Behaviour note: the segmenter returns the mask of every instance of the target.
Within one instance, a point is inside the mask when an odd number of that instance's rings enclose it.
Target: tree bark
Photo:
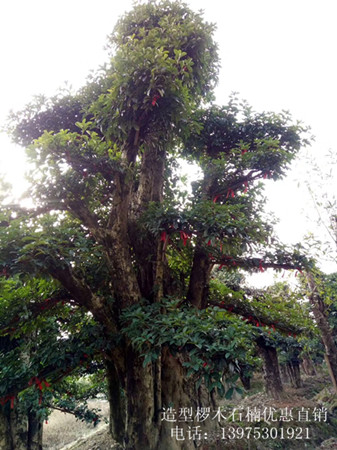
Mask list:
[[[287,384],[290,382],[290,379],[286,364],[281,364],[280,367],[280,372],[282,383]]]
[[[38,417],[34,411],[30,411],[28,414],[28,444],[27,449],[30,450],[42,450],[43,446],[42,447],[43,442],[42,437],[43,439],[43,424],[38,418]]]
[[[106,371],[108,387],[108,397],[110,409],[109,425],[109,429],[112,436],[118,443],[125,443],[126,423],[126,410],[125,387],[125,383],[120,378],[114,363],[110,360],[106,360]]]
[[[305,354],[306,355],[302,355],[302,367],[305,374],[309,376],[313,376],[317,375],[317,372],[313,363],[309,355]]]
[[[159,440],[156,450],[193,450],[197,447],[192,439],[188,439],[188,428],[199,424],[198,423],[188,422],[179,419],[179,412],[185,408],[191,408],[195,412],[198,405],[200,406],[199,396],[194,383],[186,379],[186,372],[182,364],[182,360],[179,354],[173,357],[170,353],[168,349],[164,349],[162,361],[162,400],[163,408],[168,409],[171,405],[173,410],[176,414],[176,422],[172,423],[164,420],[161,421]],[[175,437],[171,435],[171,430],[177,426],[180,428],[186,439],[182,441],[178,441]],[[211,406],[209,404],[203,406]]]
[[[210,260],[208,253],[205,249],[203,239],[204,238],[198,237],[194,252],[193,262],[190,274],[189,286],[188,287],[187,298],[192,305],[199,309],[205,308],[207,303],[208,298],[210,277],[213,264]],[[202,198],[208,201],[211,197],[212,185],[216,179],[212,171],[213,167],[211,163],[210,166],[205,170],[202,185]]]
[[[154,397],[154,380],[151,363],[143,368],[143,358],[140,358],[130,347],[127,352],[126,389],[127,428],[126,443],[126,448],[136,450],[156,448],[156,444],[158,440],[158,428],[154,422],[155,412],[154,408],[155,404]]]
[[[21,411],[21,408],[16,405],[11,409],[9,404],[0,407],[0,450],[42,450],[42,440],[43,424],[37,417],[36,413],[32,411],[28,412]]]
[[[12,442],[10,426],[9,420],[9,416],[6,412],[7,406],[5,407],[0,407],[0,449],[3,450],[12,450]]]
[[[332,367],[331,364],[330,360],[327,354],[324,355],[324,356],[327,366],[330,377],[334,388],[335,392],[337,392],[337,385],[335,375]]]
[[[244,367],[240,367],[240,373],[239,371],[240,379],[241,381],[244,388],[244,389],[249,390],[251,389],[251,373],[246,370],[245,369]]]
[[[202,309],[206,306],[208,297],[209,289],[209,284],[212,265],[205,250],[202,247],[201,242],[198,242],[194,254],[193,263],[190,278],[189,286],[187,295],[187,299],[197,308]]]
[[[194,381],[186,378],[186,371],[182,364],[184,359],[180,354],[172,356],[167,348],[163,350],[162,355],[158,363],[151,363],[143,368],[143,360],[136,352],[129,348],[127,352],[128,356],[126,366],[125,389],[118,389],[116,385],[121,384],[117,371],[110,361],[107,365],[111,424],[110,429],[113,437],[125,450],[195,450],[197,443],[189,435],[191,428],[200,424],[195,421],[195,414],[198,406],[211,407],[211,401],[210,394],[204,390],[196,389]],[[190,420],[182,421],[180,414],[183,409],[190,409],[193,413]],[[175,417],[174,421],[166,420],[162,412],[166,410],[171,407]],[[185,436],[185,440],[177,440],[172,432],[177,426]]]
[[[277,353],[276,349],[266,343],[262,336],[257,339],[258,352],[263,360],[264,375],[266,392],[272,397],[277,400],[281,399],[283,392],[283,386],[281,380],[280,372]]]
[[[307,280],[310,291],[309,299],[314,316],[318,327],[321,333],[321,337],[326,351],[326,359],[328,366],[330,377],[335,391],[337,394],[337,349],[334,340],[332,331],[326,313],[326,306],[323,299],[319,293],[317,282],[312,272],[307,272]]]
[[[291,384],[294,388],[298,388],[302,387],[302,382],[300,370],[300,363],[298,359],[293,359],[287,363],[287,369],[289,376]]]

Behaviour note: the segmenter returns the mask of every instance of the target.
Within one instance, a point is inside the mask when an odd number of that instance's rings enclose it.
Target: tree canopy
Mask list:
[[[14,140],[27,147],[28,159],[33,167],[30,174],[31,186],[28,194],[36,205],[31,209],[2,207],[0,263],[4,277],[17,277],[15,293],[30,286],[32,276],[38,278],[37,289],[48,278],[61,294],[44,299],[45,291],[28,303],[27,319],[41,315],[41,340],[50,325],[62,336],[62,322],[71,311],[81,311],[81,330],[69,322],[71,336],[63,344],[57,338],[49,350],[46,379],[49,384],[54,380],[50,363],[64,367],[65,359],[71,356],[71,365],[81,362],[81,345],[92,350],[90,356],[94,356],[98,342],[105,361],[114,408],[111,419],[111,430],[115,438],[129,448],[157,448],[159,442],[173,445],[159,412],[171,404],[189,406],[201,401],[197,391],[203,381],[211,390],[222,389],[221,376],[239,369],[240,363],[249,361],[252,341],[260,322],[259,300],[242,286],[234,288],[212,280],[212,270],[262,272],[268,268],[302,270],[309,264],[299,247],[285,248],[274,235],[270,218],[263,211],[263,179],[281,180],[301,146],[308,143],[304,126],[293,122],[288,113],[258,113],[234,95],[224,107],[212,103],[219,66],[217,47],[213,40],[214,27],[182,3],[163,0],[138,5],[118,22],[110,39],[111,63],[77,93],[38,101],[12,116],[10,126]],[[202,174],[184,195],[178,183],[177,159],[196,164]],[[3,393],[12,395],[29,380],[12,380]],[[279,329],[294,332],[301,328],[284,320]],[[278,324],[264,312],[263,321],[272,331]],[[42,350],[34,372],[40,377],[44,355]],[[44,318],[46,309],[52,312],[49,326]],[[10,307],[10,315],[15,316],[14,300]]]

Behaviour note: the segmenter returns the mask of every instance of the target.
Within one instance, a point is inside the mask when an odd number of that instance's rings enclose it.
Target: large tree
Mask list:
[[[292,123],[288,114],[256,113],[245,103],[240,103],[233,97],[225,107],[209,106],[218,71],[217,47],[212,38],[214,28],[181,2],[152,1],[136,7],[119,21],[111,37],[112,63],[77,94],[40,102],[13,117],[13,135],[16,141],[28,146],[28,157],[35,167],[32,171],[30,195],[37,206],[29,212],[18,208],[14,215],[8,210],[3,222],[6,233],[10,233],[11,223],[21,220],[22,245],[11,251],[12,241],[2,253],[3,274],[7,276],[16,272],[46,273],[54,278],[67,292],[71,301],[85,308],[101,326],[108,345],[103,349],[109,381],[111,409],[111,431],[116,440],[129,449],[159,449],[194,448],[193,440],[177,441],[171,435],[172,424],[162,419],[160,411],[171,406],[176,408],[208,406],[202,396],[200,383],[192,373],[202,374],[209,389],[220,388],[218,373],[231,369],[246,345],[242,321],[234,326],[220,312],[233,294],[229,289],[223,298],[215,296],[210,285],[211,272],[216,264],[220,270],[243,270],[262,272],[267,268],[300,270],[305,262],[298,249],[287,251],[273,236],[270,221],[263,214],[262,179],[281,179],[303,142],[301,125]],[[177,161],[181,158],[199,165],[202,176],[193,183],[191,192],[184,194],[177,181]]]

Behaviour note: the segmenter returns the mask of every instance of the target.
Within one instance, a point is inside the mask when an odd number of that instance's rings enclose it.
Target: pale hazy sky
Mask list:
[[[222,64],[219,86],[216,91],[217,103],[225,103],[231,91],[237,91],[257,110],[271,110],[277,112],[283,109],[290,110],[293,116],[311,126],[317,142],[312,146],[312,152],[318,160],[330,149],[336,149],[335,127],[337,98],[337,70],[336,57],[337,29],[335,21],[337,5],[335,0],[191,0],[186,2],[194,10],[203,9],[207,20],[218,24],[215,39],[218,43]],[[107,59],[103,49],[106,39],[118,17],[132,6],[132,1],[98,0],[94,2],[86,0],[13,0],[0,3],[0,50],[1,64],[0,103],[0,121],[3,122],[10,109],[20,108],[31,99],[34,94],[51,94],[67,80],[75,87],[80,87],[91,69],[95,69]],[[268,183],[269,206],[282,220],[281,237],[290,241],[299,241],[309,225],[305,224],[301,210],[305,205],[305,194],[294,182]],[[16,182],[23,178],[23,151],[11,145],[6,137],[0,135],[0,173],[7,173],[10,178]],[[298,163],[296,171],[303,169],[303,163]]]

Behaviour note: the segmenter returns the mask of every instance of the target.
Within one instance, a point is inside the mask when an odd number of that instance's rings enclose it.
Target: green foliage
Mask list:
[[[87,400],[88,400],[102,394],[107,395],[107,388],[105,378],[105,371],[98,364],[93,374],[81,376],[81,371],[76,371],[70,376],[63,378],[56,386],[53,392],[53,397],[50,402],[49,408],[61,409],[62,411],[72,413],[77,419],[89,423],[93,423],[95,427],[100,421],[100,410],[89,408]]]
[[[318,330],[313,320],[310,315],[310,307],[300,291],[291,290],[286,283],[277,283],[266,289],[262,290],[240,287],[236,284],[227,283],[227,286],[217,279],[215,275],[211,282],[210,289],[210,298],[214,299],[214,303],[228,310],[240,315],[246,322],[255,326],[259,335],[263,335],[265,339],[273,346],[278,347],[283,344],[285,339],[299,336],[301,340],[313,339],[318,336]]]
[[[51,213],[35,219],[26,217],[23,221],[21,217],[10,220],[10,226],[0,229],[0,236],[4,245],[0,251],[0,266],[5,267],[8,274],[19,276],[23,281],[29,275],[39,277],[38,283],[42,283],[41,276],[49,274],[52,267],[54,271],[71,266],[73,273],[79,276],[85,276],[87,284],[108,296],[110,291],[108,286],[107,271],[101,247],[79,221],[71,218],[67,215],[62,216]]]
[[[232,396],[240,369],[254,367],[254,340],[262,334],[276,345],[276,336],[256,325],[258,320],[303,330],[311,326],[297,294],[280,285],[260,295],[249,293],[243,287],[243,278],[238,270],[263,271],[264,267],[302,269],[310,265],[300,246],[289,249],[281,245],[274,234],[271,219],[263,213],[264,178],[281,179],[301,146],[307,143],[304,126],[292,122],[289,114],[258,113],[232,95],[226,107],[208,106],[218,74],[217,46],[213,41],[214,26],[203,21],[201,14],[193,13],[183,2],[151,1],[136,6],[118,22],[110,40],[113,51],[111,62],[79,91],[50,99],[41,98],[12,117],[10,125],[15,141],[28,146],[27,153],[33,168],[30,175],[31,186],[28,193],[36,205],[30,210],[15,206],[4,206],[1,211],[0,286],[1,362],[0,396],[21,392],[23,400],[46,409],[53,406],[72,411],[83,420],[94,420],[96,416],[76,401],[97,393],[102,384],[90,377],[89,386],[83,386],[83,377],[102,369],[104,357],[115,363],[119,380],[128,380],[128,363],[123,359],[130,341],[146,365],[155,362],[161,353],[180,359],[192,381],[223,393],[223,375],[229,386],[227,398]],[[178,157],[199,165],[201,177],[193,182],[190,194],[186,185],[180,189],[176,170]],[[222,308],[221,302],[234,302],[242,309],[235,315]],[[226,271],[227,277],[208,280],[216,265]],[[202,305],[191,293],[195,286],[202,291]],[[254,322],[247,319],[245,307],[254,313]]]
[[[26,407],[35,409],[42,418],[47,417],[49,407],[54,404],[57,398],[56,392],[62,391],[58,384],[67,373],[72,373],[78,367],[77,372],[89,373],[98,369],[100,363],[95,362],[95,358],[101,359],[100,354],[102,348],[107,349],[110,344],[105,341],[102,331],[89,315],[84,314],[83,310],[70,303],[68,298],[62,290],[52,281],[44,279],[36,279],[21,281],[16,278],[0,280],[0,327],[1,331],[0,340],[0,361],[2,369],[0,376],[0,398],[5,398],[9,395],[17,398],[20,404]],[[90,414],[84,406],[77,412],[77,416]],[[92,382],[91,393],[97,392],[97,386]]]
[[[294,338],[290,336],[286,337],[282,336],[278,336],[277,339],[276,346],[278,350],[279,359],[279,363],[281,364],[297,362],[298,364],[301,360],[300,356],[303,349],[301,342]]]
[[[229,375],[240,369],[240,363],[252,361],[252,339],[255,333],[253,329],[238,318],[216,308],[209,310],[198,310],[187,305],[179,309],[177,300],[169,299],[160,303],[150,305],[146,302],[123,312],[122,319],[124,326],[123,331],[135,347],[144,356],[144,365],[157,359],[163,347],[167,347],[172,355],[182,354],[184,359],[183,365],[188,369],[188,376],[197,375],[200,383],[204,379],[206,386],[211,390],[217,387],[219,391],[223,393],[223,387],[221,381],[223,374]]]
[[[333,273],[328,275],[323,275],[321,284],[320,285],[320,291],[326,307],[330,326],[333,331],[334,337],[337,344],[337,319],[336,321],[337,315],[337,273]]]
[[[33,100],[21,111],[15,112],[11,112],[8,119],[7,130],[11,135],[14,142],[23,146],[29,146],[34,140],[39,138],[45,131],[57,133],[62,130],[68,130],[72,132],[78,132],[77,122],[81,122],[85,118],[91,118],[87,110],[91,103],[97,99],[109,86],[110,74],[109,68],[103,67],[95,74],[88,77],[87,84],[76,93],[67,85],[62,89],[59,90],[58,94],[50,98],[40,95],[35,96]],[[99,127],[95,130],[99,133]]]
[[[114,51],[113,62],[114,70],[111,87],[108,93],[100,96],[99,100],[90,110],[95,116],[96,120],[107,134],[121,143],[127,138],[131,130],[140,131],[146,144],[160,146],[163,136],[173,127],[186,130],[186,117],[205,97],[210,98],[212,88],[217,79],[218,65],[217,49],[211,37],[215,27],[204,22],[199,14],[193,13],[184,3],[164,1],[153,1],[137,6],[119,21],[110,39]],[[111,118],[110,111],[114,112]]]
[[[271,176],[275,179],[283,174],[280,163],[284,164],[283,169],[285,169],[301,146],[310,144],[308,138],[300,135],[309,130],[300,123],[294,124],[290,114],[284,111],[280,114],[270,113],[256,113],[246,101],[240,101],[235,92],[230,98],[227,106],[220,107],[216,106],[197,111],[195,119],[198,123],[202,123],[203,127],[201,132],[192,134],[187,141],[185,153],[189,154],[202,161],[206,156],[216,158],[225,153],[229,159],[228,164],[233,164],[235,159],[235,168],[239,164],[246,168],[261,169],[274,172]]]

